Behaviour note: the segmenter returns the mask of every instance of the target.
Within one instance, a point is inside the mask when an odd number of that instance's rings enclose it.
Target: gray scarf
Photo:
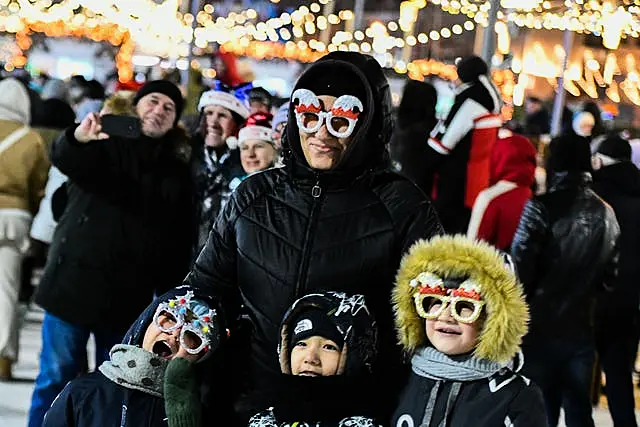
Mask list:
[[[435,384],[431,390],[420,427],[430,427],[437,398],[442,383],[449,381],[453,383],[450,390],[446,405],[445,415],[439,427],[446,427],[450,413],[460,392],[463,382],[476,381],[489,378],[504,368],[510,366],[511,362],[501,364],[484,359],[478,359],[471,355],[449,356],[431,347],[425,347],[414,355],[411,362],[413,372],[419,376],[435,380]]]
[[[100,372],[113,382],[126,388],[141,391],[156,397],[163,398],[164,377],[165,371],[168,365],[168,361],[158,357],[152,353],[136,346],[130,345],[118,344],[113,347],[110,352],[110,360],[104,362],[99,368]]]

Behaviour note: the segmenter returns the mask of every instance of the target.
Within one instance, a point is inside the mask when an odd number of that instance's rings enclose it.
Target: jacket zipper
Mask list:
[[[308,267],[311,249],[311,240],[316,224],[316,217],[321,203],[322,189],[320,185],[320,179],[318,174],[316,174],[316,183],[311,190],[311,194],[313,198],[313,202],[305,235],[302,258],[299,269],[297,282],[296,283],[295,296],[296,300],[301,297],[304,290],[303,283],[306,279],[307,275],[306,271]]]

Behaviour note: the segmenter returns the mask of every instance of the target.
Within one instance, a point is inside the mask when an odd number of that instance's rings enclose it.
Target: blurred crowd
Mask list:
[[[502,102],[483,59],[473,56],[459,60],[454,105],[445,117],[437,117],[438,92],[429,82],[407,81],[399,107],[392,109],[388,83],[376,61],[364,55],[338,52],[316,61],[299,78],[290,99],[280,99],[238,76],[229,57],[219,64],[218,80],[198,92],[197,115],[183,114],[186,102],[179,87],[167,79],[134,86],[107,85],[77,75],[67,80],[49,79],[36,86],[16,77],[0,80],[0,380],[10,381],[19,353],[19,305],[35,303],[45,309],[39,370],[29,411],[29,426],[149,425],[196,426],[223,420],[225,425],[274,425],[307,419],[324,425],[485,425],[556,426],[563,407],[567,427],[594,426],[591,414],[593,402],[603,389],[616,427],[636,426],[633,375],[639,340],[640,278],[640,142],[629,142],[627,133],[607,131],[596,104],[586,103],[577,111],[565,110],[560,133],[551,139],[551,117],[540,99],[528,98],[523,123],[502,121]],[[89,375],[86,346],[90,335],[95,337],[97,371]]]

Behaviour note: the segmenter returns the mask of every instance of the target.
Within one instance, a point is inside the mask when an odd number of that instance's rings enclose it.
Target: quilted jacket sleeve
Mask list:
[[[543,205],[538,201],[534,199],[527,202],[524,209],[521,219],[515,234],[512,246],[512,258],[515,265],[517,274],[525,289],[525,293],[529,294],[532,292],[536,277],[537,263],[544,245],[549,225],[547,216]]]
[[[239,215],[239,209],[236,192],[232,196],[219,215],[210,232],[206,244],[198,256],[190,272],[185,279],[185,284],[199,288],[210,294],[221,305],[225,314],[227,324],[231,326],[236,318],[240,307],[240,295],[237,283],[237,249],[235,235],[235,223]]]
[[[425,198],[420,204],[416,210],[414,215],[409,218],[402,248],[402,254],[406,253],[409,249],[417,240],[430,238],[444,233],[443,229],[437,214],[430,201]]]

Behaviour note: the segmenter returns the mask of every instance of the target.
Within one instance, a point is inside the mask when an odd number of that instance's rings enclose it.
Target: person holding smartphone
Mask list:
[[[154,294],[162,294],[180,282],[188,270],[194,236],[193,189],[189,166],[189,145],[185,134],[177,126],[183,107],[183,97],[177,86],[167,81],[153,81],[144,85],[133,98],[139,135],[119,125],[117,120],[108,127],[99,114],[89,114],[81,123],[66,130],[51,146],[51,162],[69,178],[68,202],[54,235],[44,273],[35,297],[36,302],[45,309],[42,331],[42,348],[39,373],[33,394],[29,417],[29,426],[40,426],[47,410],[68,381],[76,377],[85,364],[87,338],[93,333],[96,344],[96,367],[107,359],[109,349],[121,340],[128,327],[151,301]]]

